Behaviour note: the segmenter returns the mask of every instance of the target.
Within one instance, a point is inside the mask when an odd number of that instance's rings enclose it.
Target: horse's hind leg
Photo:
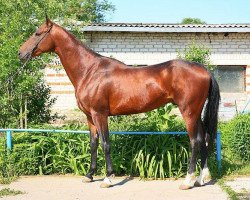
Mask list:
[[[93,180],[93,176],[96,171],[97,167],[97,149],[99,142],[99,136],[97,130],[97,129],[93,123],[92,119],[89,117],[86,119],[88,120],[88,124],[90,132],[90,143],[91,157],[91,161],[90,168],[88,172],[85,176],[83,180],[83,182],[92,182]]]
[[[208,155],[208,144],[206,140],[206,134],[204,130],[204,127],[202,127],[202,136],[201,134],[202,140],[200,145],[201,159],[201,170],[200,174],[195,183],[195,186],[200,186],[204,185],[206,180],[210,178],[210,175],[209,170],[207,165]]]
[[[186,124],[186,126],[188,133],[190,141],[191,147],[191,155],[190,162],[187,174],[185,179],[180,187],[181,190],[189,189],[193,187],[196,180],[195,175],[195,170],[197,159],[197,157],[201,141],[202,126],[200,118],[200,113],[198,110],[192,109],[184,109],[180,108],[180,112],[181,111]]]

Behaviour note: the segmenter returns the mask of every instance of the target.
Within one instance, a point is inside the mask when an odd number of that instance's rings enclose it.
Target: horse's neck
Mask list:
[[[55,46],[55,52],[60,58],[62,64],[68,76],[75,88],[77,88],[79,84],[81,81],[89,71],[93,65],[95,59],[97,55],[89,49],[83,45],[80,41],[76,40],[73,36],[64,30],[59,27],[58,28],[58,32],[54,38]]]

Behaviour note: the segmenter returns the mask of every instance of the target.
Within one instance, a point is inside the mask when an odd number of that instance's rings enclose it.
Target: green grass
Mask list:
[[[249,200],[250,196],[249,192],[245,190],[246,191],[238,192],[234,191],[230,186],[226,185],[226,183],[225,182],[229,180],[228,176],[225,180],[225,178],[223,178],[219,180],[218,181],[219,186],[221,187],[223,191],[225,191],[228,195],[230,200]]]
[[[243,175],[249,175],[250,177],[250,162],[246,163],[242,163],[242,165],[238,168],[234,170],[231,174],[232,176]]]
[[[17,180],[18,177],[16,176],[12,176],[8,177],[0,177],[0,184],[9,184],[14,181]]]
[[[219,180],[218,181],[219,186],[223,189],[221,190],[225,191],[229,196],[230,200],[239,200],[239,197],[237,193],[230,187],[226,185],[224,180],[222,179],[221,179]]]
[[[9,188],[5,188],[1,190],[0,191],[0,198],[4,197],[5,196],[15,196],[20,194],[24,194],[24,192],[17,190],[13,190]]]

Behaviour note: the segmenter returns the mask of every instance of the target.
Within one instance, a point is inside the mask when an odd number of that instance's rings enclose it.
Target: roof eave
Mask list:
[[[169,33],[192,33],[196,32],[205,33],[226,33],[224,32],[231,33],[236,33],[240,32],[244,33],[246,32],[250,32],[250,27],[245,27],[237,28],[235,27],[231,28],[225,27],[227,28],[219,27],[203,28],[197,27],[187,27],[175,28],[167,27],[169,28],[153,27],[114,27],[96,26],[87,26],[81,29],[84,32],[150,32]]]

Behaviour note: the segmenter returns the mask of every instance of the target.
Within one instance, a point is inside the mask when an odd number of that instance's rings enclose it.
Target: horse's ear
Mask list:
[[[53,23],[52,22],[48,17],[46,13],[46,22],[47,26],[52,26]]]

